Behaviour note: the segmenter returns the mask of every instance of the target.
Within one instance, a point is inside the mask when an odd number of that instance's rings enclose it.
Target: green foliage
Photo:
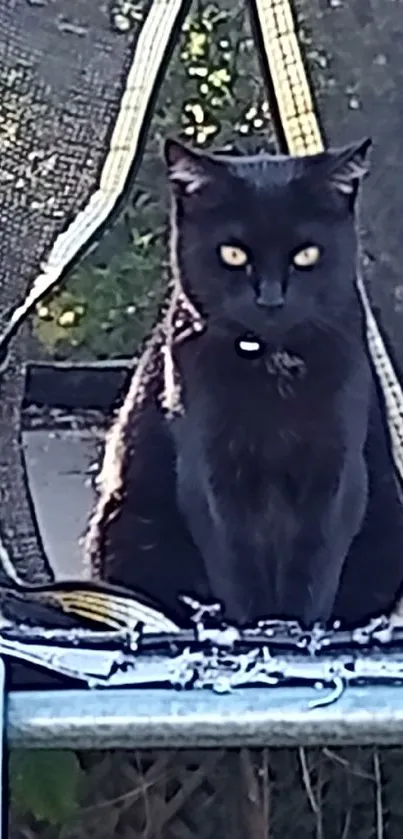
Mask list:
[[[10,757],[9,769],[10,775],[11,801],[14,812],[21,816],[31,815],[38,821],[43,821],[53,825],[63,825],[69,817],[73,815],[77,807],[77,796],[81,769],[76,755],[69,751],[36,751],[12,750]]]
[[[129,198],[123,214],[95,251],[74,271],[63,288],[38,309],[34,324],[35,333],[50,354],[57,357],[82,358],[132,356],[155,318],[166,281],[164,234],[167,208],[166,186],[159,150],[160,136],[177,135],[200,147],[234,144],[245,148],[274,145],[273,129],[257,59],[257,49],[251,35],[246,3],[242,0],[219,3],[199,2],[184,24],[180,43],[163,84],[155,110],[143,159],[133,193]]]
[[[56,356],[62,357],[74,353],[75,358],[88,357],[88,347],[94,357],[101,358],[117,355],[132,355],[146,331],[150,328],[155,317],[162,287],[161,256],[149,233],[141,234],[133,229],[133,247],[128,247],[111,255],[108,261],[98,261],[94,264],[88,259],[77,269],[70,283],[46,304],[39,307],[38,313],[42,315],[38,329],[40,337]]]

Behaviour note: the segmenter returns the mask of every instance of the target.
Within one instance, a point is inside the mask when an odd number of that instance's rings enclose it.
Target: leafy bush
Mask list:
[[[23,818],[32,815],[36,821],[46,822],[51,825],[62,825],[75,812],[78,800],[77,796],[81,769],[77,758],[74,752],[66,751],[47,750],[37,751],[15,750],[11,752],[9,769],[10,779],[11,803],[13,813],[16,818]]]

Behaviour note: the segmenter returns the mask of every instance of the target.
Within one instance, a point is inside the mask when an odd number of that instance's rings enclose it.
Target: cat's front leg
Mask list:
[[[368,496],[368,476],[364,459],[360,458],[345,467],[338,481],[338,490],[326,503],[313,505],[310,512],[305,514],[303,526],[295,543],[293,560],[289,567],[283,569],[282,581],[280,585],[282,605],[289,615],[299,620],[307,626],[317,622],[327,622],[332,615],[343,571],[352,545],[362,526],[366,511]]]
[[[229,542],[225,526],[214,508],[214,504],[208,493],[203,493],[200,484],[179,480],[177,490],[177,501],[193,540],[203,559],[204,571],[208,580],[212,599],[220,603],[225,618],[231,622],[242,623],[250,617],[250,607],[242,565],[237,560],[237,556]],[[246,557],[243,553],[243,565],[246,570]]]

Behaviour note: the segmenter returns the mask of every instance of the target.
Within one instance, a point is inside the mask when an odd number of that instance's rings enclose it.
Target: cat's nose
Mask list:
[[[264,283],[259,288],[256,299],[257,305],[267,308],[274,309],[282,307],[285,301],[283,290],[281,284],[277,283]]]

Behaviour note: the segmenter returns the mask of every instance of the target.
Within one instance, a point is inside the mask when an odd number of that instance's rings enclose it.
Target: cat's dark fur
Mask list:
[[[174,142],[166,143],[166,161],[174,195],[173,223],[177,228],[177,261],[184,291],[208,321],[204,334],[181,345],[174,353],[182,381],[185,410],[182,418],[167,421],[156,406],[149,406],[136,430],[136,442],[126,441],[124,504],[104,526],[103,544],[111,580],[144,589],[171,608],[176,608],[178,592],[221,600],[228,619],[243,623],[265,616],[297,618],[305,624],[336,617],[352,623],[390,606],[402,577],[402,516],[392,465],[381,397],[372,370],[365,341],[363,315],[356,288],[357,241],[356,200],[359,182],[365,172],[368,143],[308,158],[234,157],[199,155]],[[262,357],[252,360],[237,355],[235,341],[250,332],[265,343]],[[220,261],[220,245],[241,246],[249,254],[249,267],[230,268]],[[308,244],[320,248],[320,260],[307,271],[293,266],[293,255]]]

